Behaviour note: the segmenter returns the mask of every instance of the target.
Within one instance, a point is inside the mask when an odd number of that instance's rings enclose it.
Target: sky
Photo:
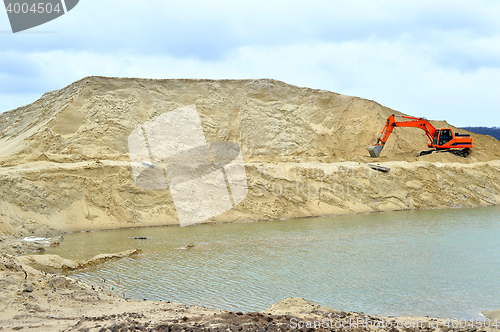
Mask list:
[[[75,81],[89,75],[164,79],[175,78],[242,79],[272,78],[303,87],[326,90],[373,100],[385,106],[410,115],[437,120],[445,120],[456,126],[500,126],[500,0],[453,1],[443,0],[353,0],[345,1],[329,0],[288,1],[274,0],[232,1],[214,0],[81,0],[73,10],[50,22],[23,32],[12,33],[6,11],[0,9],[0,113],[33,102],[46,92],[63,88]]]

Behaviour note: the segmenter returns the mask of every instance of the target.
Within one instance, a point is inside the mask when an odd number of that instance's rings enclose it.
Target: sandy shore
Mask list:
[[[192,306],[166,301],[145,301],[125,299],[97,285],[92,285],[61,275],[40,271],[44,270],[64,270],[63,266],[70,265],[77,268],[100,264],[109,259],[115,259],[139,253],[134,250],[116,255],[99,255],[87,261],[72,261],[50,255],[37,256],[36,260],[30,259],[33,255],[13,256],[4,252],[27,253],[33,250],[42,250],[35,245],[10,238],[1,241],[2,253],[0,257],[0,330],[81,331],[326,331],[334,330],[359,331],[427,331],[434,330],[449,331],[497,331],[487,321],[467,322],[458,327],[460,322],[426,317],[378,317],[361,313],[337,311],[300,298],[290,298],[279,302],[262,312],[250,312],[246,313],[217,310],[200,306]],[[493,320],[498,316],[498,311],[486,312]]]

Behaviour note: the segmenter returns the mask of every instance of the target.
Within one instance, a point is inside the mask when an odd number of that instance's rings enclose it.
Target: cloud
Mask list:
[[[102,2],[83,1],[72,11],[60,18],[40,27],[41,30],[58,32],[44,37],[18,34],[19,38],[10,38],[3,51],[44,51],[60,49],[82,50],[103,53],[125,51],[140,54],[166,54],[176,57],[191,57],[204,60],[222,59],[227,52],[242,46],[274,46],[305,42],[328,42],[361,41],[375,37],[379,39],[392,40],[403,35],[412,35],[421,40],[428,40],[437,32],[463,31],[480,36],[487,36],[499,30],[498,15],[500,6],[490,1],[465,2],[444,0],[437,3],[429,1],[330,1],[322,0],[300,1],[257,1],[247,2],[225,1],[176,1],[150,0],[146,2],[137,0],[110,0]]]

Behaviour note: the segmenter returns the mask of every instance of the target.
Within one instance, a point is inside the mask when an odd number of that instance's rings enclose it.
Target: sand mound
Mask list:
[[[327,91],[301,88],[273,80],[158,80],[87,77],[63,89],[45,94],[41,99],[34,103],[0,115],[0,154],[5,164],[16,164],[14,156],[42,161],[90,160],[94,158],[120,160],[128,153],[127,139],[131,131],[144,122],[166,112],[192,104],[197,105],[203,129],[208,141],[229,141],[237,144],[242,148],[244,156],[267,161],[281,161],[285,159],[295,161],[320,160],[337,161],[352,160],[356,161],[369,160],[367,147],[375,142],[388,116],[392,114],[402,114],[369,100],[342,95]],[[414,128],[399,128],[393,135],[383,153],[384,160],[416,161],[415,151],[427,149],[424,131]],[[477,162],[500,159],[500,142],[488,136],[473,134],[475,145],[472,156],[466,159],[442,155],[434,157],[435,161]],[[438,127],[449,127],[445,122],[433,122]]]
[[[139,255],[142,251],[139,249],[135,249],[113,254],[100,254],[86,260],[74,260],[63,258],[57,255],[27,255],[16,258],[21,263],[30,266],[40,271],[52,273],[56,273],[72,271],[94,267],[109,261],[132,256]]]
[[[0,115],[0,232],[18,235],[43,234],[58,231],[74,231],[174,224],[180,224],[169,189],[143,189],[136,185],[130,161],[128,137],[134,129],[147,121],[181,107],[195,104],[204,134],[208,142],[229,142],[240,146],[248,179],[249,194],[236,208],[208,220],[214,222],[258,220],[421,208],[430,208],[487,205],[500,203],[499,166],[494,160],[500,159],[500,142],[491,137],[473,134],[475,146],[470,156],[465,158],[443,153],[415,158],[416,151],[427,149],[427,139],[423,131],[413,128],[397,128],[377,162],[387,164],[392,168],[391,173],[384,175],[368,168],[365,163],[373,161],[366,148],[374,143],[389,114],[402,114],[372,101],[321,90],[301,88],[273,80],[159,80],[88,77],[60,90],[47,93],[34,103]],[[437,127],[448,127],[446,123],[434,122]],[[447,196],[437,194],[443,189]]]
[[[497,323],[499,319],[500,321],[500,310],[484,310],[486,311],[482,311],[482,314],[489,319],[493,321],[495,321],[496,319]]]
[[[306,300],[302,298],[292,297],[293,298],[288,298],[278,302],[270,306],[267,310],[263,311],[263,313],[267,313],[275,315],[294,315],[306,313],[311,313],[322,314],[334,312],[334,310],[330,308],[323,306],[317,304],[311,301]]]

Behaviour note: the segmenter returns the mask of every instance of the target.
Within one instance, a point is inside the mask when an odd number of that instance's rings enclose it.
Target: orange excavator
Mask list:
[[[418,152],[417,157],[435,152],[449,152],[463,157],[467,157],[469,153],[469,149],[473,147],[473,142],[472,137],[468,134],[464,134],[454,133],[451,128],[435,128],[427,119],[393,114],[387,120],[384,128],[378,138],[377,143],[373,146],[369,147],[370,156],[375,158],[379,157],[388,139],[395,127],[412,127],[424,130],[429,140],[428,147],[434,150],[422,151]],[[400,121],[396,121],[396,117],[411,120]]]

